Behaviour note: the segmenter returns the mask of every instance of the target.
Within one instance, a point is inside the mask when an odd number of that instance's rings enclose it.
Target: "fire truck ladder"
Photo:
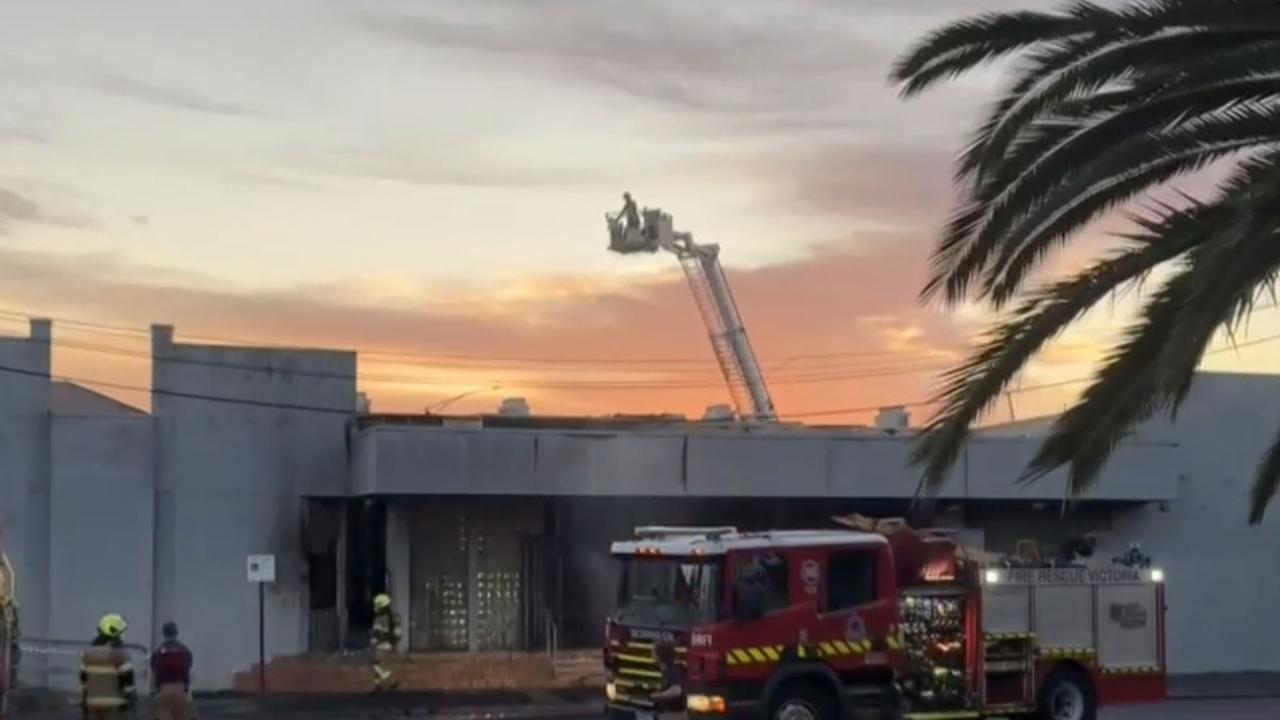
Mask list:
[[[695,243],[691,233],[674,231],[671,216],[657,209],[645,208],[642,227],[625,227],[619,215],[606,214],[610,233],[610,250],[623,254],[642,252],[653,253],[661,249],[671,252],[679,259],[688,281],[696,304],[708,330],[714,354],[723,374],[738,416],[743,419],[773,422],[777,419],[775,409],[719,259],[719,246],[714,244],[702,245]]]

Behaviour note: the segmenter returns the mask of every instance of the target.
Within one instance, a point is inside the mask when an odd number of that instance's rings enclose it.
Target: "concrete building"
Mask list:
[[[406,624],[409,649],[455,664],[544,648],[597,646],[614,587],[608,543],[647,523],[729,523],[750,528],[826,525],[835,513],[902,514],[916,489],[915,474],[905,466],[911,440],[900,412],[889,412],[892,428],[753,427],[665,418],[550,418],[520,413],[472,418],[371,415],[360,411],[353,352],[183,345],[167,326],[153,329],[153,411],[145,414],[79,388],[49,382],[50,323],[35,321],[29,338],[0,339],[0,499],[6,547],[18,566],[25,635],[34,641],[84,640],[102,612],[119,611],[129,617],[133,642],[152,643],[162,621],[176,619],[199,656],[198,688],[225,689],[247,674],[257,658],[257,595],[245,577],[248,554],[275,554],[278,580],[267,591],[267,655],[286,658],[363,646],[372,594],[390,589]],[[1244,509],[1254,463],[1280,423],[1280,377],[1207,374],[1200,376],[1177,424],[1146,425],[1118,450],[1094,493],[1063,511],[1061,476],[1023,487],[1012,482],[1035,449],[1044,421],[991,428],[975,437],[936,506],[935,522],[961,528],[989,550],[1009,550],[1023,537],[1053,548],[1071,532],[1097,531],[1106,558],[1137,541],[1169,571],[1169,659],[1174,672],[1280,670],[1280,627],[1266,620],[1280,593],[1271,553],[1280,520],[1247,529]]]

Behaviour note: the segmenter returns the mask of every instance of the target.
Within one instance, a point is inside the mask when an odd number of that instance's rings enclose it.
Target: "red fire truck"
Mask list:
[[[1163,572],[1129,567],[1031,566],[980,561],[944,533],[904,529],[888,534],[840,530],[742,533],[732,528],[656,528],[638,528],[634,539],[613,544],[612,552],[622,565],[617,608],[607,622],[605,656],[609,715],[646,720],[672,709],[691,715],[816,720],[852,717],[932,719],[1035,715],[1051,720],[1093,720],[1099,704],[1156,701],[1165,697]],[[675,709],[651,698],[674,674],[684,695]],[[658,644],[674,646],[675,667],[660,667]]]

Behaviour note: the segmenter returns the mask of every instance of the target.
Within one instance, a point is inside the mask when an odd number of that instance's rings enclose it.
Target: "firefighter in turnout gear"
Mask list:
[[[120,615],[110,614],[103,617],[99,623],[97,635],[91,645],[82,655],[80,676],[82,688],[82,705],[85,717],[91,720],[117,720],[136,705],[136,694],[134,672],[128,653],[123,647],[123,635],[128,625]]]
[[[394,689],[396,682],[385,666],[396,651],[400,640],[400,631],[398,619],[392,609],[390,596],[384,593],[376,596],[373,603],[375,613],[370,638],[373,655],[373,666],[375,691]]]

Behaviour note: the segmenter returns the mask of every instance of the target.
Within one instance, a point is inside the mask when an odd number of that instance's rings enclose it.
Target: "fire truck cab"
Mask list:
[[[607,621],[604,656],[610,717],[645,720],[667,713],[786,720],[835,720],[839,718],[967,718],[1036,715],[1052,720],[1092,720],[1100,703],[1160,700],[1164,697],[1163,573],[1124,567],[1023,567],[974,561],[948,535],[903,529],[889,534],[843,530],[740,532],[732,528],[637,528],[635,539],[614,543],[612,552],[622,565],[616,609]],[[660,665],[659,643],[672,646],[675,668]],[[658,693],[677,679],[682,696],[671,700]]]

